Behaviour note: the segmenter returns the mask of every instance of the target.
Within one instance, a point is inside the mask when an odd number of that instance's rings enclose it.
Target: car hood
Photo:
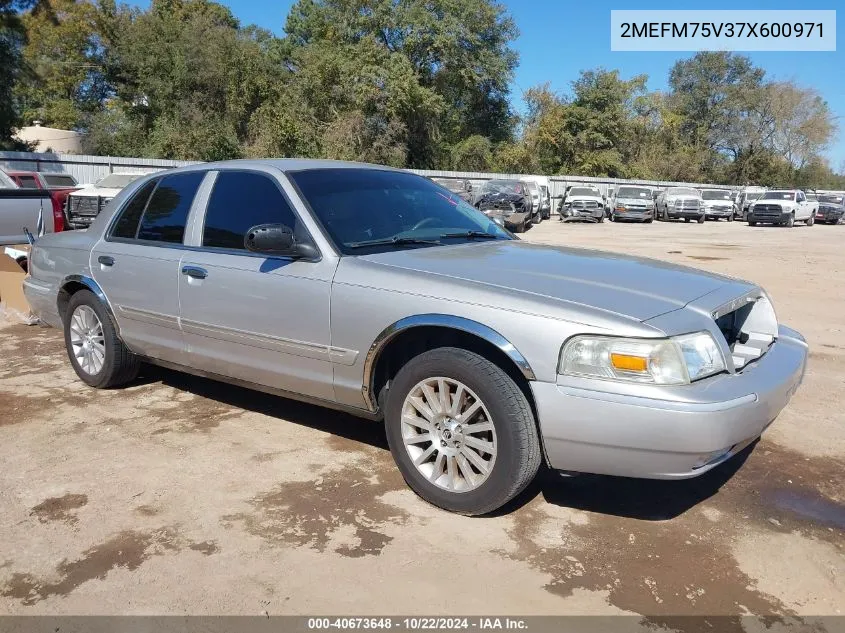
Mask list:
[[[487,193],[483,194],[477,199],[476,204],[479,205],[483,203],[499,206],[506,205],[513,203],[516,205],[525,205],[525,199],[522,194],[514,193],[496,193]]]
[[[690,302],[736,280],[686,267],[649,259],[590,250],[530,244],[516,239],[439,247],[394,251],[358,257],[359,259],[380,265],[428,275],[435,275],[481,285],[491,290],[498,289],[528,295],[562,307],[571,307],[575,304],[643,321],[685,306]],[[507,308],[507,302],[503,299],[501,306]],[[406,284],[396,290],[408,289]]]
[[[603,199],[599,196],[573,195],[575,196],[568,196],[566,199],[567,202],[580,201],[594,201],[600,203],[598,204],[603,204]]]
[[[677,200],[696,200],[702,203],[702,199],[696,196],[683,194],[684,195],[667,195],[665,199],[674,201]]]

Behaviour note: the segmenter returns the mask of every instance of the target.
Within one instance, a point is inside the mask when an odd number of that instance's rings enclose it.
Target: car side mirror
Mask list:
[[[291,228],[283,224],[262,224],[251,227],[244,236],[244,246],[248,251],[266,255],[296,258],[312,258],[318,255],[316,248],[311,243],[298,243]]]

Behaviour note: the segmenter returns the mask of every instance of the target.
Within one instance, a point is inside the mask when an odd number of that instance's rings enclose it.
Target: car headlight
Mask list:
[[[676,385],[685,384],[723,371],[727,368],[721,351],[710,333],[701,332],[667,338],[655,339],[626,338],[594,335],[578,335],[568,340],[561,351],[558,370],[560,374],[662,385]]]

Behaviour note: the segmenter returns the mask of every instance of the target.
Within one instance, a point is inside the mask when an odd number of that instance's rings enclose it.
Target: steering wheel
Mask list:
[[[428,217],[421,220],[414,225],[410,230],[413,231],[418,229],[423,228],[433,223],[440,223],[440,219],[436,217]]]

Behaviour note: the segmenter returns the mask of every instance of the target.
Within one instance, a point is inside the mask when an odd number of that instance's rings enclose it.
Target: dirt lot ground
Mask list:
[[[450,515],[426,505],[405,487],[394,466],[380,426],[332,412],[159,369],[149,369],[138,382],[125,389],[96,392],[74,378],[57,330],[8,325],[0,333],[0,613],[264,614],[507,614],[638,613],[658,623],[680,614],[739,614],[808,615],[845,613],[845,257],[845,227],[751,228],[743,224],[572,225],[551,221],[529,230],[524,239],[636,253],[750,279],[770,290],[780,320],[804,332],[811,345],[811,362],[804,386],[758,445],[706,476],[687,482],[649,482],[587,476],[566,479],[547,472],[506,511],[494,517],[473,519]]]

